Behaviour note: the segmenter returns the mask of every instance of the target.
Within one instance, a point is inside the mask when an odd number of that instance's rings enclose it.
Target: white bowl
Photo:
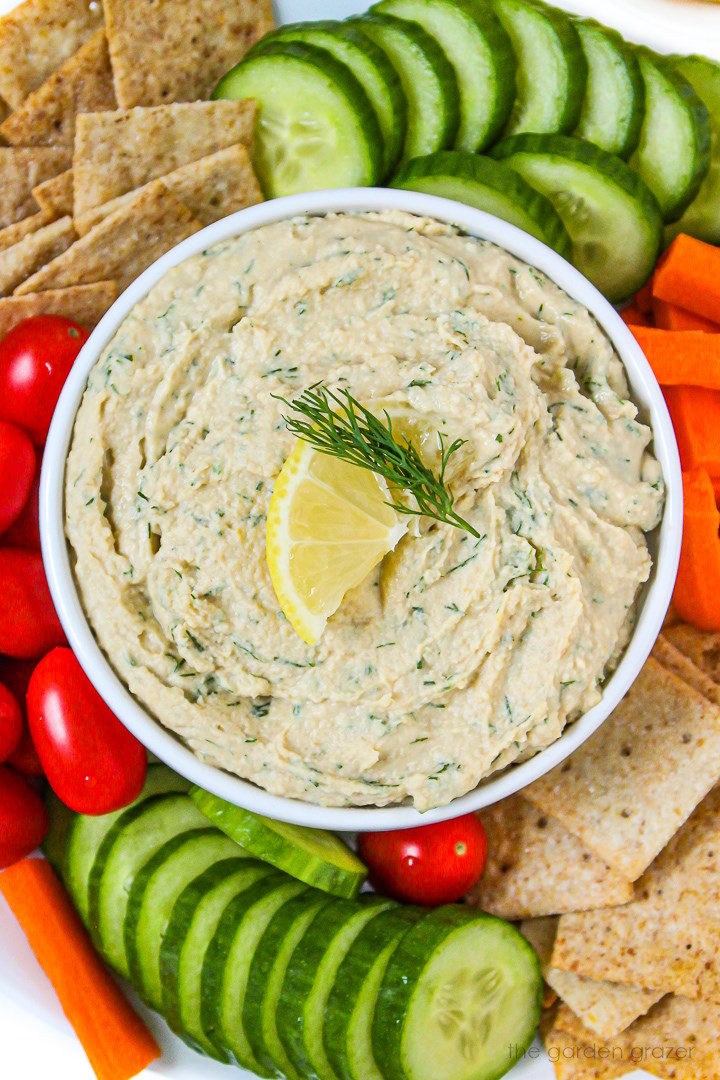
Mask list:
[[[147,269],[123,294],[102,319],[77,358],[60,397],[49,432],[40,485],[40,523],[44,563],[53,600],[70,643],[91,682],[119,718],[151,752],[189,780],[238,805],[279,820],[333,830],[380,830],[402,828],[448,819],[489,805],[529,784],[562,761],[598,728],[630,688],[649,654],[662,625],[671,596],[678,564],[682,531],[682,488],[679,456],[671,422],[661,391],[643,354],[617,312],[585,278],[554,251],[521,230],[486,213],[449,200],[419,193],[382,189],[346,189],[296,195],[251,207],[213,224],[178,245]],[[569,726],[556,742],[525,763],[513,766],[448,805],[421,814],[410,806],[375,808],[329,808],[271,794],[249,782],[199,760],[193,752],[143,708],[116,675],[94,637],[78,597],[64,532],[64,471],[75,418],[90,370],[130,311],[172,267],[211,246],[264,225],[306,213],[314,214],[387,209],[401,210],[455,224],[468,234],[491,241],[539,269],[590,311],[605,331],[625,364],[634,400],[654,432],[654,451],[663,470],[667,491],[663,520],[648,540],[653,559],[652,574],[640,597],[637,624],[630,642],[614,674],[607,680],[601,702]]]

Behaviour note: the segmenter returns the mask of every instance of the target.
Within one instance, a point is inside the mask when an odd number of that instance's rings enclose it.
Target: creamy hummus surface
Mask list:
[[[133,694],[200,757],[277,793],[328,805],[387,804],[410,799],[420,810],[445,803],[475,787],[484,776],[552,743],[568,722],[595,704],[630,635],[637,592],[652,565],[643,534],[660,521],[665,492],[660,467],[648,449],[651,431],[637,419],[620,359],[589,313],[538,272],[492,244],[463,236],[449,226],[407,215],[384,213],[307,218],[270,225],[208,250],[173,269],[128,316],[92,372],[76,422],[66,476],[66,526],[82,601],[103,650]],[[347,596],[315,647],[304,644],[280,611],[265,563],[265,524],[274,481],[294,444],[276,396],[292,397],[319,380],[362,401],[413,412],[424,428],[468,441],[452,458],[447,478],[459,512],[481,536],[423,518],[363,584]]]

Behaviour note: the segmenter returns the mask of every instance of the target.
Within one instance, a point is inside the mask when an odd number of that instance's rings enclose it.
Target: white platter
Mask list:
[[[720,60],[720,5],[702,0],[552,0],[558,7],[595,18],[617,28],[630,40],[646,44],[662,52],[698,52]],[[27,1072],[10,1063],[17,1059],[13,1050],[24,1053],[26,1038],[13,1047],[4,1046],[0,1076],[9,1080],[28,1080],[46,1076],[51,1065],[55,1076],[75,1075],[63,1069],[63,1063],[43,1053],[43,1024],[48,1025],[72,1038],[73,1034],[48,981],[37,964],[24,936],[5,903],[0,896],[0,994],[22,1010],[38,1027],[36,1042],[27,1046]],[[152,1026],[163,1048],[163,1059],[146,1071],[148,1075],[169,1077],[173,1080],[253,1080],[252,1074],[239,1070],[233,1070],[200,1057],[185,1047],[156,1016],[138,1006]],[[304,19],[342,17],[365,9],[368,5],[357,0],[274,0],[278,22],[292,22]],[[554,1070],[545,1056],[532,1057],[540,1049],[537,1043],[534,1051],[509,1074],[512,1080],[554,1080]],[[0,15],[17,6],[15,0],[0,0]],[[628,1080],[638,1080],[649,1075],[639,1071],[629,1075]],[[54,1041],[54,1053],[61,1052]]]

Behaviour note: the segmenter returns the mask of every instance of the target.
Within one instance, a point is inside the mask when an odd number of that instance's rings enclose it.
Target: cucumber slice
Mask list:
[[[223,860],[208,868],[181,892],[173,908],[160,951],[160,972],[163,988],[162,1011],[172,1029],[196,1050],[226,1061],[206,1036],[201,1021],[201,981],[203,961],[224,910],[236,895],[274,872],[270,866],[248,858],[234,858]]]
[[[574,134],[593,143],[608,152],[624,158],[628,158],[638,145],[645,112],[645,86],[638,61],[631,47],[616,33],[590,20],[576,20],[575,25],[588,66],[587,84],[579,121]]]
[[[374,13],[394,15],[418,24],[437,41],[454,68],[460,95],[460,123],[455,142],[457,148],[472,151],[482,150],[497,138],[508,120],[515,96],[515,60],[509,36],[490,8],[467,0],[383,0],[371,9]]]
[[[243,1023],[243,1013],[250,965],[258,944],[273,916],[286,903],[303,893],[315,896],[307,887],[280,874],[272,874],[235,897],[225,909],[204,959],[201,983],[201,1023],[206,1034],[219,1049],[225,1052],[230,1060],[260,1076],[271,1076],[272,1072],[262,1067],[253,1054]]]
[[[42,849],[45,856],[60,877],[64,879],[64,863],[67,846],[67,840],[69,829],[76,816],[74,812],[59,800],[52,790],[48,789],[45,801],[49,822],[49,829],[42,843]]]
[[[262,38],[251,51],[262,52],[269,43],[277,41],[297,41],[324,49],[349,68],[364,88],[375,113],[381,130],[384,150],[383,161],[383,174],[387,175],[397,162],[401,152],[407,118],[407,101],[398,75],[384,52],[366,36],[344,23],[329,21],[289,24]]]
[[[389,960],[404,935],[424,914],[420,908],[402,907],[383,912],[363,928],[340,965],[327,1002],[323,1035],[325,1051],[329,1062],[339,1080],[384,1080],[372,1054],[372,1023],[377,998]]]
[[[571,258],[572,247],[568,233],[559,215],[550,201],[534,189],[517,173],[503,163],[490,158],[457,151],[448,151],[413,160],[403,167],[391,183],[392,187],[421,191],[461,202],[492,214],[523,229],[557,251],[566,258]]]
[[[301,1080],[285,1051],[277,1030],[277,1006],[290,958],[315,916],[332,901],[328,897],[315,893],[305,893],[288,902],[274,916],[259,943],[251,964],[243,1012],[243,1024],[256,1059],[270,1071],[278,1070],[288,1080]]]
[[[253,154],[254,166],[266,197],[270,198],[317,189],[373,185],[380,180],[383,169],[383,142],[377,118],[364,89],[349,69],[325,50],[293,41],[272,43],[242,61],[223,77],[213,93],[213,98],[256,99],[258,107]]]
[[[436,41],[417,24],[386,15],[370,14],[349,21],[349,25],[363,33],[384,51],[398,74],[408,103],[407,125],[401,158],[402,161],[452,146],[458,130],[460,121],[459,91],[454,71],[445,54]]]
[[[275,866],[297,879],[326,892],[343,897],[352,898],[358,893],[367,876],[366,868],[353,852],[333,833],[275,821],[233,805],[202,789],[195,787],[190,792],[192,799],[208,820],[251,854]]]
[[[188,797],[183,794],[155,795],[127,812],[110,829],[99,848],[91,869],[88,893],[90,932],[97,947],[101,950],[112,967],[127,978],[129,972],[123,930],[129,897],[134,880],[147,861],[173,836],[208,825],[206,821]]]
[[[365,925],[384,911],[397,907],[394,903],[376,896],[364,896],[358,901],[337,900],[331,904],[312,922],[293,953],[288,965],[277,1006],[277,1030],[288,1056],[296,1071],[302,1076],[318,1077],[322,1080],[337,1080],[326,1056],[323,1043],[323,1028],[327,1001],[339,967],[353,942]]]
[[[389,961],[378,996],[373,1020],[373,1050],[387,1080],[492,1080],[506,1073],[532,1042],[540,1015],[542,984],[538,960],[532,948],[513,926],[499,919],[457,906],[435,909],[406,933]]]
[[[493,157],[506,162],[553,203],[564,222],[572,241],[574,265],[600,289],[611,302],[619,302],[638,291],[653,271],[661,243],[662,217],[656,199],[636,173],[618,158],[584,141],[567,136],[521,135],[503,141],[492,150]]]
[[[109,832],[126,813],[134,813],[136,807],[151,797],[169,792],[182,793],[188,791],[191,784],[162,765],[149,765],[144,787],[138,799],[130,806],[108,814],[99,816],[76,815],[68,828],[64,866],[65,884],[83,921],[88,925],[89,915],[89,902],[88,893],[91,870],[97,854]]]
[[[720,65],[703,57],[692,56],[684,58],[673,59],[673,66],[693,87],[707,108],[710,116],[711,136],[711,157],[709,170],[696,197],[680,219],[666,229],[665,241],[668,245],[680,231],[712,244],[720,245]]]
[[[569,132],[575,128],[579,120],[587,77],[587,65],[578,34],[571,21],[559,10],[534,3],[530,0],[492,0],[492,6],[511,39],[518,66],[516,75],[517,91],[516,99],[504,135],[526,132]]]
[[[162,1008],[163,990],[159,963],[161,946],[175,902],[183,889],[207,868],[224,859],[247,856],[241,848],[217,829],[201,828],[174,837],[161,847],[136,876],[129,895],[123,931],[131,982],[151,1006],[157,1009]]]
[[[644,49],[637,49],[637,56],[645,85],[646,109],[638,146],[629,162],[657,197],[665,222],[676,221],[696,196],[709,169],[710,159],[710,123],[708,111],[687,79],[663,59]]]

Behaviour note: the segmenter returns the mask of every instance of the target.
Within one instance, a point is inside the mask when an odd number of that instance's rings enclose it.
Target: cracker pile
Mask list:
[[[250,160],[255,119],[254,102],[206,101],[219,79],[273,25],[270,0],[107,0],[28,0],[0,22],[0,336],[23,319],[42,313],[64,315],[92,328],[123,289],[164,252],[206,225],[263,199]]]
[[[667,626],[631,691],[598,731],[565,762],[523,791],[479,813],[488,834],[488,866],[469,901],[498,916],[521,921],[521,930],[538,952],[546,984],[543,1037],[559,1080],[586,1080],[620,1076],[639,1069],[670,1080],[711,1080],[720,1077],[720,636],[683,625]]]

